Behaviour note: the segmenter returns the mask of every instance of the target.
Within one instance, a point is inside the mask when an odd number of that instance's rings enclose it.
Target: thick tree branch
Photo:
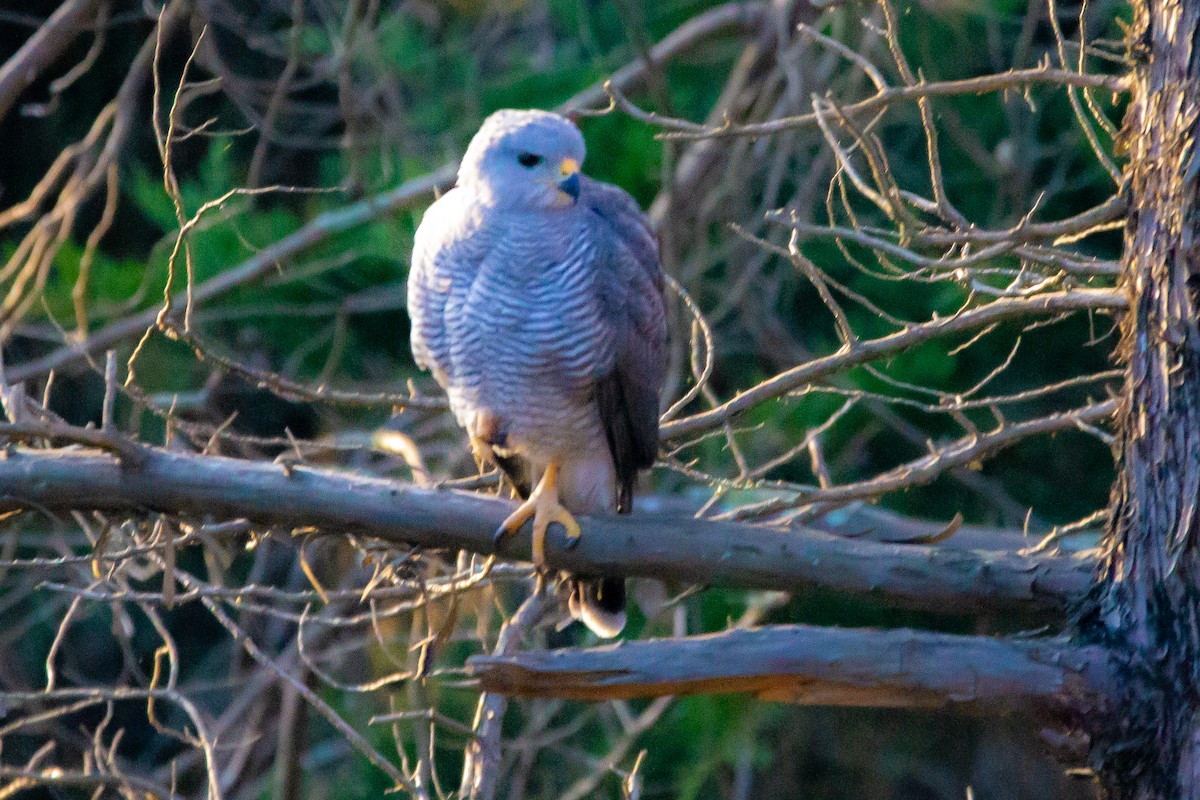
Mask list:
[[[870,630],[778,625],[685,638],[626,642],[602,647],[474,656],[467,665],[486,691],[513,695],[595,700],[703,693],[750,692],[766,699],[825,706],[919,707],[970,706],[1007,712],[1019,707],[1067,707],[1106,684],[1106,656],[1100,648],[1074,648],[1063,640],[1016,640],[904,630]]]
[[[584,536],[575,548],[564,551],[560,537],[552,533],[547,554],[550,565],[585,574],[643,576],[694,583],[796,591],[817,589],[876,599],[896,606],[946,612],[1061,612],[1088,590],[1093,563],[1090,557],[1036,556],[854,540],[806,529],[779,530],[739,523],[635,516],[584,518]],[[113,456],[74,450],[43,451],[14,449],[0,463],[0,511],[27,508],[55,511],[94,509],[117,511],[156,511],[223,519],[246,518],[259,524],[358,533],[422,547],[472,551],[528,561],[532,545],[526,531],[495,546],[492,535],[513,507],[508,501],[462,492],[420,489],[407,484],[318,469],[176,453],[145,447],[139,465],[124,465]]]

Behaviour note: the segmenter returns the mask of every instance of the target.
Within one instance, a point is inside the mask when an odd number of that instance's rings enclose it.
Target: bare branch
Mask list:
[[[39,787],[89,789],[97,793],[108,787],[114,790],[124,790],[128,796],[134,796],[134,790],[146,797],[152,797],[161,800],[175,800],[179,797],[167,788],[146,779],[126,774],[112,774],[78,771],[68,771],[57,767],[44,769],[39,771],[0,766],[0,778],[11,781],[0,792],[7,796],[11,793],[19,794],[23,791]]]
[[[87,30],[101,0],[67,0],[53,14],[0,69],[0,119],[4,118],[22,93],[52,64],[67,50],[79,34]]]
[[[493,800],[499,776],[502,725],[508,699],[504,694],[483,693],[479,699],[473,727],[474,735],[466,750],[460,792],[465,791],[469,800]],[[545,609],[547,598],[544,592],[536,592],[529,597],[501,629],[493,654],[498,657],[510,656],[517,650],[522,638],[537,621]]]
[[[1000,639],[906,630],[855,630],[781,624],[680,639],[649,640],[595,648],[527,652],[507,656],[481,655],[468,659],[468,668],[486,690],[512,695],[594,700],[703,693],[750,692],[762,698],[812,705],[923,708],[963,706],[1007,712],[1019,707],[1072,704],[1083,694],[1107,686],[1106,655],[1100,648],[1072,647],[1063,639],[1036,640]]]
[[[1071,70],[1057,69],[1045,64],[1037,67],[963,79],[932,82],[917,82],[910,86],[890,87],[863,100],[840,107],[839,112],[849,118],[878,112],[892,105],[924,98],[993,92],[1018,91],[1037,84],[1067,87],[1104,88],[1115,93],[1127,91],[1127,81],[1119,76],[1083,74]],[[664,137],[670,139],[688,139],[737,136],[761,137],[791,130],[815,128],[819,123],[819,113],[814,112],[755,124],[708,127],[681,120],[672,120],[656,114],[653,122],[669,131]]]
[[[949,317],[913,326],[881,338],[861,342],[830,355],[810,360],[761,383],[719,406],[663,425],[661,431],[663,439],[675,439],[717,427],[738,414],[765,401],[779,397],[834,372],[889,356],[938,337],[982,328],[1000,320],[1086,309],[1116,311],[1125,308],[1125,298],[1116,290],[1096,289],[1076,289],[1065,292],[1056,292],[1018,298],[1003,298]]]
[[[973,463],[1028,436],[1075,428],[1087,430],[1096,423],[1111,419],[1119,407],[1116,400],[1109,400],[1084,407],[1018,423],[1002,423],[993,430],[982,433],[976,433],[935,449],[925,455],[868,479],[855,483],[810,489],[786,500],[769,500],[757,506],[744,506],[731,513],[730,517],[742,519],[772,513],[807,503],[818,503],[824,512],[851,500],[873,497],[929,482],[944,472]]]
[[[610,77],[575,95],[562,106],[563,112],[570,113],[600,105],[609,100],[608,85],[624,90],[631,88],[644,79],[647,73],[648,63],[659,64],[717,34],[731,30],[753,31],[761,27],[770,14],[772,4],[768,2],[731,2],[708,10],[688,20],[648,50],[646,58],[638,58],[613,73]]]
[[[654,517],[613,517],[582,518],[584,533],[578,545],[567,551],[553,535],[546,555],[550,566],[584,574],[641,576],[694,583],[794,591],[815,588],[873,597],[903,607],[970,613],[980,609],[1059,613],[1088,590],[1093,563],[1090,557],[1035,556],[858,541],[805,529],[782,530],[737,523]],[[494,532],[514,507],[507,501],[461,492],[425,490],[401,483],[317,469],[176,453],[146,447],[143,463],[133,470],[109,456],[70,451],[15,450],[0,463],[0,512],[29,508],[49,511],[91,509],[129,512],[148,511],[245,519],[271,526],[363,533],[387,541],[452,551],[463,550],[525,560],[532,556],[530,536],[524,532],[494,544]]]
[[[18,422],[20,423],[0,423],[0,438],[10,442],[45,440],[56,442],[70,442],[111,452],[123,461],[135,465],[141,462],[144,448],[136,442],[113,430],[98,430],[54,423]]]

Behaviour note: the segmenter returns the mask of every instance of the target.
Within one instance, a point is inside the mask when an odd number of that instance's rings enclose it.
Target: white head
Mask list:
[[[490,115],[470,142],[458,172],[459,185],[474,191],[488,204],[514,209],[540,210],[571,207],[579,195],[579,170],[586,152],[582,135],[574,124],[560,115],[540,110],[501,110]]]

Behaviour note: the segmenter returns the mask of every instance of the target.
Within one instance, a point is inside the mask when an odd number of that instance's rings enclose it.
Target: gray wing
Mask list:
[[[462,196],[459,190],[453,188],[427,209],[414,238],[411,264],[407,282],[407,303],[411,326],[411,348],[418,367],[429,370],[443,387],[447,387],[452,368],[451,347],[446,322],[447,308],[451,301],[451,292],[457,282],[461,286],[478,267],[478,254],[472,252],[470,237],[465,235],[462,224]]]
[[[583,178],[580,200],[588,210],[589,233],[596,245],[598,290],[606,323],[613,326],[617,345],[614,366],[597,384],[596,398],[618,478],[618,512],[630,513],[632,494],[638,470],[652,466],[657,455],[660,394],[665,373],[667,330],[663,289],[664,284],[657,241],[636,201],[619,187]]]

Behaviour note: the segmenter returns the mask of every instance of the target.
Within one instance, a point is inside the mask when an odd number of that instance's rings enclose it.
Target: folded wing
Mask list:
[[[617,474],[619,512],[629,514],[638,470],[652,466],[657,455],[660,394],[665,372],[667,335],[662,270],[657,241],[636,201],[620,188],[585,178],[579,200],[589,209],[589,233],[595,244],[597,281],[604,321],[613,328],[617,345],[614,367],[597,382],[596,399]]]

